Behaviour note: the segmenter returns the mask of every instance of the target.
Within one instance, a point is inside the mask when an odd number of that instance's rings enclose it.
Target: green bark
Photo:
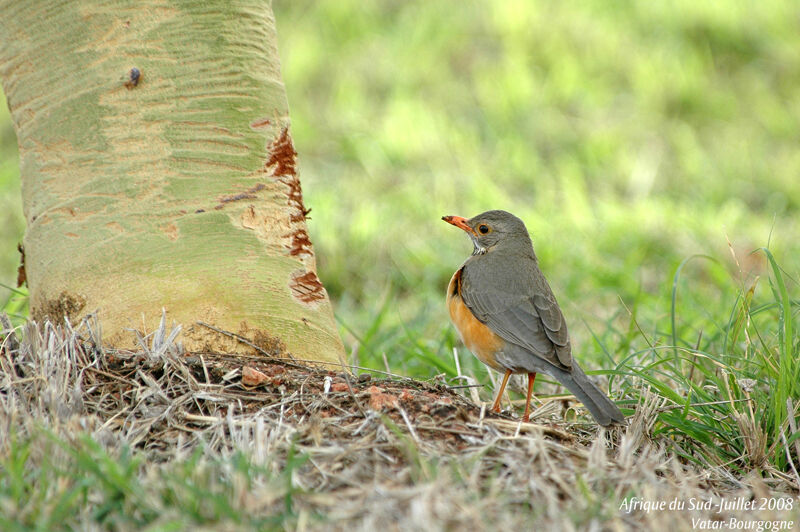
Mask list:
[[[184,326],[183,343],[190,349],[235,349],[237,344],[195,324],[200,320],[263,342],[277,337],[293,355],[306,359],[336,361],[343,351],[326,292],[317,278],[289,131],[288,107],[280,73],[274,18],[268,1],[160,1],[150,0],[60,2],[0,0],[0,76],[18,136],[26,229],[26,267],[33,317],[73,318],[98,310],[107,342],[126,347],[133,338],[126,327],[153,329],[165,307],[169,317]]]

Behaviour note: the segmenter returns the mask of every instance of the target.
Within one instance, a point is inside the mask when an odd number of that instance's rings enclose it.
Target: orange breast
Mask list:
[[[493,332],[484,324],[478,320],[464,303],[460,295],[461,285],[461,268],[452,277],[448,286],[447,295],[447,304],[451,319],[465,345],[480,361],[498,371],[503,372],[507,369],[497,363],[495,355],[504,345],[504,340]]]

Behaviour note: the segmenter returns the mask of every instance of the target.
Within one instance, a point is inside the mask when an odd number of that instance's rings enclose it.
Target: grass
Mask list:
[[[800,37],[795,28],[799,8],[793,1],[769,0],[753,11],[745,5],[681,1],[667,5],[652,3],[463,2],[457,11],[440,2],[275,1],[283,67],[310,224],[321,276],[331,295],[352,364],[425,379],[439,375],[450,384],[465,384],[465,375],[483,386],[480,397],[489,400],[491,376],[459,343],[444,311],[444,290],[451,274],[470,252],[468,239],[438,219],[445,214],[472,215],[491,208],[504,208],[522,217],[531,232],[542,266],[566,315],[578,360],[605,379],[628,415],[652,403],[652,419],[642,421],[642,433],[663,447],[655,466],[663,480],[649,478],[641,466],[629,495],[673,494],[668,464],[680,463],[688,476],[704,471],[717,475],[710,491],[797,488],[800,393],[798,314],[800,170],[796,133],[800,126]],[[66,432],[26,429],[2,453],[0,502],[21,509],[14,521],[43,529],[88,502],[109,508],[108,515],[79,517],[105,528],[236,527],[296,527],[335,511],[301,489],[310,462],[296,466],[305,473],[292,477],[288,445],[267,462],[272,468],[267,475],[246,458],[203,456],[196,459],[208,476],[195,478],[178,463],[155,464],[134,445],[127,459],[107,445],[92,449],[85,440],[59,444]],[[481,508],[497,522],[514,523],[501,506],[557,523],[554,516],[529,501],[547,501],[554,493],[536,485],[518,492],[507,481],[532,482],[521,473],[502,469],[503,459],[533,460],[524,447],[541,445],[562,458],[570,453],[528,437],[449,461],[431,450],[418,451],[402,420],[383,425],[396,459],[409,466],[408,483],[392,487],[394,510],[429,496],[422,515],[445,517],[433,492],[446,493],[464,509]],[[26,295],[14,290],[22,221],[15,140],[5,107],[0,107],[0,302],[15,324],[24,322]],[[572,527],[621,517],[609,505],[622,494],[601,478],[578,475],[566,500],[576,508]],[[117,499],[85,482],[104,459],[140,461],[120,474],[128,485]],[[262,489],[264,504],[252,515],[240,488],[236,459]],[[545,417],[564,417],[553,397],[562,391],[542,378],[536,385]],[[649,465],[647,449],[626,456],[619,452],[606,472],[629,460]],[[69,467],[53,468],[45,457],[58,450]],[[645,526],[664,515],[637,516]],[[589,464],[592,444],[578,450]],[[298,490],[299,506],[285,503]],[[307,452],[297,460],[323,460]],[[277,521],[257,521],[270,513]]]
[[[12,439],[2,466],[3,477],[0,492],[4,511],[0,518],[2,529],[8,531],[83,529],[88,522],[107,530],[183,530],[204,527],[209,530],[217,526],[256,530],[279,529],[290,523],[296,523],[298,516],[293,512],[292,497],[296,490],[290,478],[308,456],[290,456],[282,470],[276,473],[255,463],[241,452],[223,458],[207,458],[199,448],[185,459],[164,464],[147,464],[146,455],[126,447],[112,450],[105,448],[87,434],[76,435],[73,441],[68,442],[42,428],[22,440]],[[253,515],[242,501],[253,496],[275,504],[278,511]]]
[[[22,335],[7,336],[0,364],[0,521],[4,530],[57,529],[152,530],[350,529],[398,526],[403,529],[469,527],[476,530],[523,526],[533,520],[545,527],[587,529],[602,524],[610,528],[688,528],[691,519],[755,519],[789,523],[800,518],[794,479],[764,464],[740,471],[730,465],[697,467],[695,461],[709,455],[704,440],[691,444],[702,453],[688,455],[683,441],[660,429],[666,424],[663,397],[639,387],[640,401],[627,427],[600,432],[593,423],[563,421],[559,401],[549,402],[533,414],[538,423],[522,425],[507,416],[485,416],[481,409],[441,383],[403,379],[354,379],[345,387],[345,375],[254,356],[243,363],[270,376],[262,385],[244,385],[241,360],[210,354],[185,356],[163,319],[160,329],[144,337],[140,351],[112,351],[97,343],[99,325],[91,318],[78,326],[26,325]],[[782,507],[755,511],[739,509],[652,513],[623,506],[635,497],[658,501],[768,498],[782,501]],[[701,419],[702,411],[692,404],[685,422]],[[622,371],[623,378],[635,378],[636,371]],[[330,378],[330,392],[322,389]]]
[[[682,268],[678,267],[673,285],[673,299],[668,318],[662,321],[671,326],[647,335],[638,323],[628,329],[628,339],[617,343],[629,352],[613,349],[614,343],[597,338],[611,359],[619,362],[614,374],[624,380],[623,389],[630,383],[645,383],[667,401],[664,410],[660,413],[653,433],[667,436],[676,443],[677,453],[701,466],[724,466],[740,476],[753,469],[774,469],[790,475],[795,474],[789,458],[791,440],[798,440],[788,423],[798,418],[800,390],[798,375],[798,337],[793,328],[793,316],[797,313],[798,301],[789,298],[785,275],[767,248],[756,251],[767,258],[772,269],[764,290],[757,290],[760,278],[751,278],[741,287],[728,311],[724,309],[711,317],[716,326],[708,329],[676,326],[681,306],[677,288],[680,284]],[[637,396],[636,386],[630,386],[629,394]]]

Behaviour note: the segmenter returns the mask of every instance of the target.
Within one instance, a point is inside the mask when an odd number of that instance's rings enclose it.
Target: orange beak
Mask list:
[[[473,235],[477,236],[475,232],[467,223],[467,219],[459,216],[443,216],[441,219]]]

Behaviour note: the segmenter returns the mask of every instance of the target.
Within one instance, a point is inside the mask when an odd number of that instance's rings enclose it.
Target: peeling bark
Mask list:
[[[323,286],[314,272],[305,272],[301,271],[293,274],[289,285],[294,296],[302,302],[307,304],[316,302],[325,299],[325,294]]]

